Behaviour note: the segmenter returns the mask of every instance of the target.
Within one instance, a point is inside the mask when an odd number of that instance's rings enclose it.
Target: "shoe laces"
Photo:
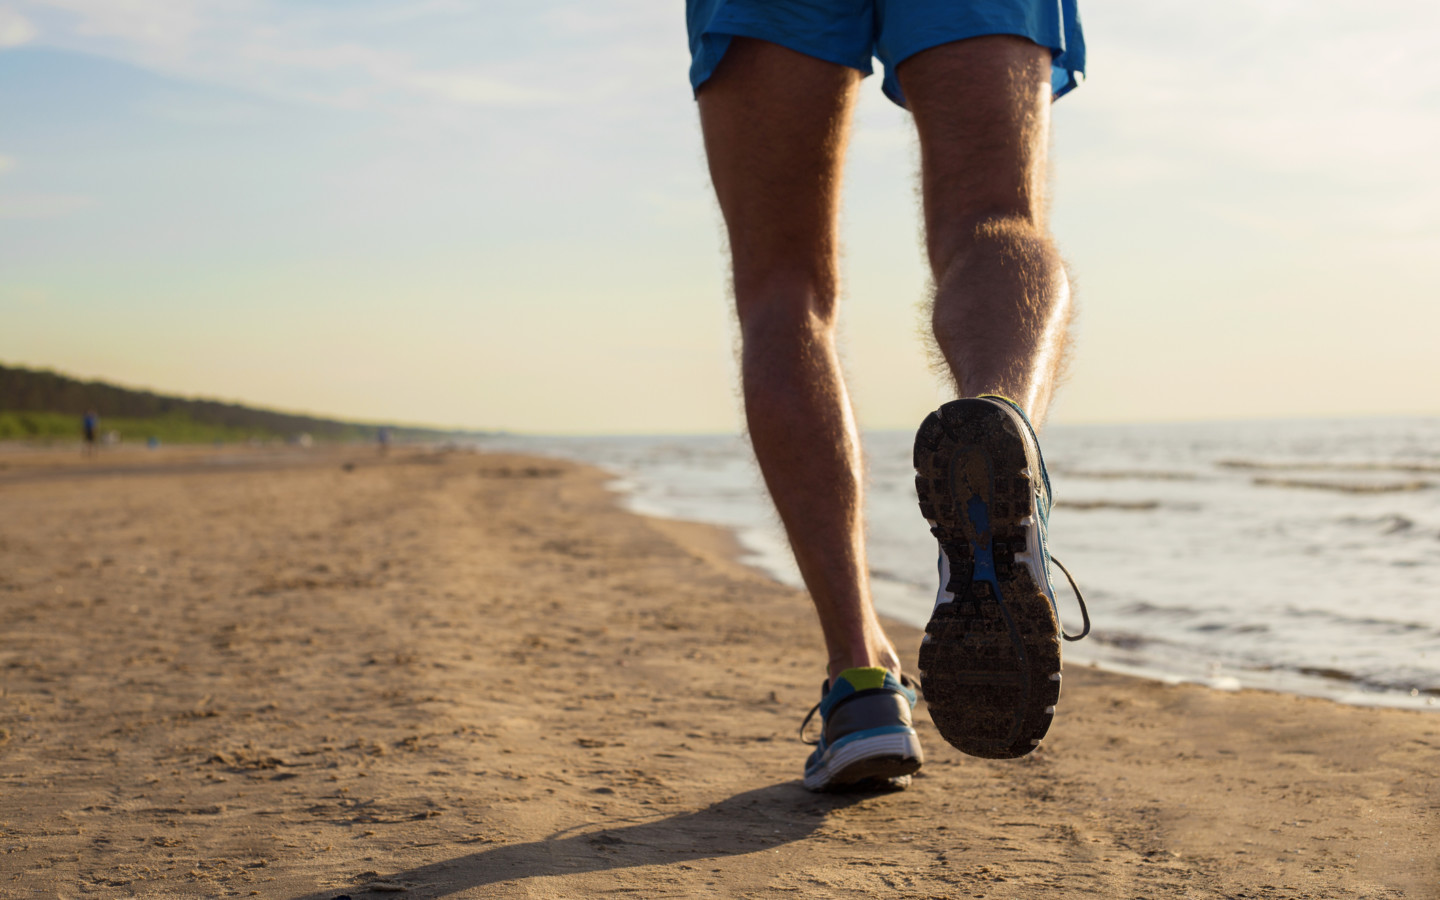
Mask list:
[[[818,737],[814,739],[806,739],[805,731],[815,715],[820,709],[824,701],[822,695],[822,700],[811,708],[800,725],[799,732],[799,738],[802,743],[813,746],[818,745],[820,740]],[[921,690],[919,683],[902,673],[899,677],[899,681],[903,686],[915,691],[919,694]],[[824,686],[823,694],[828,696],[830,683],[828,679]]]
[[[819,711],[821,703],[817,703],[809,711],[802,722],[799,729],[799,740],[804,744],[814,746],[819,745],[819,738],[810,739],[806,737],[805,732],[815,713]]]
[[[1070,572],[1055,556],[1051,555],[1049,560],[1058,567],[1066,577],[1079,605],[1083,621],[1083,629],[1078,635],[1071,635],[1065,632],[1062,623],[1061,628],[1061,635],[1067,641],[1079,641],[1090,633],[1091,625],[1085,601],[1083,595]]]

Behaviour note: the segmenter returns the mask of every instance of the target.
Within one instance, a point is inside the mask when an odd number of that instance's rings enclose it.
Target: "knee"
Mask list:
[[[808,343],[831,336],[835,330],[837,311],[836,279],[832,273],[805,268],[778,267],[759,271],[742,271],[737,267],[734,284],[735,300],[742,338],[746,345],[786,342]]]

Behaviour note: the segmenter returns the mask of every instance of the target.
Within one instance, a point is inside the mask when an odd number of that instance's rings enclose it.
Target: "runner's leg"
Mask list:
[[[963,399],[999,393],[1020,405],[1023,414],[996,400],[964,399],[947,404],[923,422],[916,439],[917,495],[942,553],[941,584],[918,660],[930,715],[943,737],[966,754],[1009,759],[1031,753],[1048,731],[1060,693],[1061,645],[1049,579],[1045,534],[1050,498],[1038,447],[1024,415],[1039,423],[1047,410],[1063,356],[1072,307],[1067,276],[1045,224],[1045,164],[1051,96],[1049,51],[1019,37],[989,36],[943,44],[910,57],[895,68],[920,132],[927,245],[936,286],[932,328]]]
[[[898,65],[897,74],[916,122],[920,139],[927,247],[935,285],[932,325],[935,337],[963,398],[996,393],[1016,400],[1037,425],[1044,419],[1064,358],[1073,307],[1067,273],[1046,226],[1046,172],[1051,96],[1049,51],[1017,36],[989,36],[948,43],[916,54]]]
[[[859,73],[764,41],[737,38],[697,96],[711,175],[728,230],[741,335],[743,395],[749,431],[762,472],[785,527],[797,562],[821,620],[832,677],[850,666],[882,666],[898,672],[899,662],[875,615],[869,591],[862,522],[862,469],[860,444],[838,358],[835,337],[838,284],[837,217],[843,159]]]

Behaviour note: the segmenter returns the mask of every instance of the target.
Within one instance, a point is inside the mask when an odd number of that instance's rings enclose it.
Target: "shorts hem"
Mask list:
[[[1012,36],[1025,39],[1050,51],[1052,62],[1052,100],[1057,99],[1078,85],[1077,75],[1083,76],[1083,72],[1066,68],[1059,62],[1065,55],[1065,48],[1055,46],[1053,42],[1037,40],[1035,35],[1018,27],[981,25],[929,36],[906,46],[904,50],[898,53],[879,56],[885,72],[882,82],[882,90],[885,96],[903,108],[908,108],[895,73],[896,68],[905,61],[921,52],[951,43],[975,38],[991,36]]]
[[[700,37],[701,51],[696,55],[691,74],[692,94],[697,96],[700,89],[710,78],[728,50],[732,39],[738,36],[769,42],[819,60],[855,69],[865,76],[873,74],[872,57],[867,54],[863,59],[845,57],[820,46],[811,46],[791,35],[773,33],[762,26],[738,22],[723,22],[706,29]]]

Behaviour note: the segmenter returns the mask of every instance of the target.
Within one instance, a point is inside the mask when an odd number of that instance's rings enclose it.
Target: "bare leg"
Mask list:
[[[742,382],[748,427],[760,467],[819,615],[833,676],[851,666],[882,666],[899,672],[899,661],[874,612],[869,590],[862,521],[862,466],[859,441],[835,346],[836,305],[838,297],[837,216],[842,164],[859,73],[766,42],[736,38],[716,72],[700,91],[699,106],[711,176],[728,229],[742,342]]]
[[[1066,270],[1047,230],[1045,184],[1051,97],[1049,52],[1024,38],[989,36],[946,44],[915,55],[900,65],[897,74],[917,123],[922,153],[922,183],[928,250],[935,286],[933,333],[963,398],[998,393],[1018,402],[1038,426],[1046,414],[1064,358],[1073,305]]]

